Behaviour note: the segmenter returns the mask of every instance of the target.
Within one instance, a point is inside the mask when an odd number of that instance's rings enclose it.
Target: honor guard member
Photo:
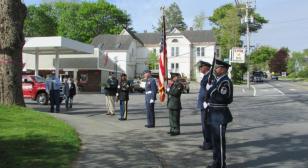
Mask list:
[[[208,166],[208,168],[226,168],[226,145],[225,136],[227,125],[233,118],[231,113],[228,107],[228,104],[232,103],[233,99],[233,85],[231,81],[227,75],[228,69],[230,65],[220,60],[216,60],[215,72],[216,76],[216,81],[211,85],[207,84],[206,88],[207,87],[209,99],[208,105],[209,113],[209,122],[211,129],[213,149],[213,161],[212,165]]]
[[[172,83],[171,83],[170,87],[167,88],[167,92],[166,92],[168,96],[167,107],[169,110],[169,118],[170,128],[170,132],[168,132],[171,136],[175,136],[180,134],[180,112],[182,108],[181,103],[181,95],[183,91],[184,87],[182,83],[178,80],[179,76],[179,74],[171,74]]]
[[[60,89],[62,84],[59,78],[55,76],[55,72],[53,71],[52,71],[49,77],[46,81],[46,91],[49,95],[50,103],[50,112],[54,113],[54,105],[56,105],[56,111],[57,113],[60,112]]]
[[[129,91],[130,85],[128,81],[127,80],[127,75],[125,74],[121,74],[121,77],[120,82],[118,86],[117,100],[121,101],[120,102],[120,115],[119,120],[127,120],[127,108],[129,97]]]
[[[144,73],[144,78],[146,79],[145,90],[145,102],[147,117],[147,125],[144,127],[151,128],[155,127],[155,117],[154,106],[156,98],[157,90],[156,80],[155,79],[151,77],[151,71],[149,70],[145,70]]]
[[[200,73],[204,75],[203,76],[200,82],[200,86],[198,98],[197,103],[197,108],[201,110],[201,119],[203,138],[204,136],[203,144],[198,147],[204,150],[212,149],[210,127],[207,121],[208,118],[207,113],[208,115],[207,109],[204,108],[203,104],[205,100],[206,92],[206,86],[208,82],[210,73],[209,75],[211,64],[207,62],[201,61],[199,61],[197,65],[198,65]]]

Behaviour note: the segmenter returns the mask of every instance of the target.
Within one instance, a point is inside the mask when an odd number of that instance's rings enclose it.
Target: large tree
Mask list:
[[[182,15],[182,13],[179,7],[176,2],[173,2],[170,6],[165,9],[166,26],[166,30],[169,31],[173,29],[174,28],[176,28],[182,31],[187,29],[187,26]],[[159,20],[158,27],[154,27],[155,30],[159,32],[162,30],[162,19],[160,18]]]
[[[72,3],[56,3],[56,7],[59,11],[58,34],[63,36],[84,42],[90,43],[94,37],[100,34],[115,34],[120,33],[123,28],[131,24],[131,21],[128,15],[124,12],[120,10],[115,6],[103,0],[99,0],[98,2],[92,2]]]
[[[274,56],[277,51],[276,49],[268,46],[261,46],[252,52],[249,57],[250,58],[250,62],[254,67],[255,69],[260,70],[260,69],[264,70],[268,70],[268,64],[270,59]]]
[[[131,24],[130,16],[115,6],[109,3],[104,0],[99,0],[95,2],[86,2],[88,1],[79,2],[79,0],[59,0],[51,2],[47,1],[39,6],[31,6],[29,12],[26,22],[25,32],[27,36],[44,36],[57,35],[62,36],[83,42],[90,43],[94,37],[100,34],[117,34],[121,32],[125,26],[127,29]]]
[[[43,4],[39,6],[32,5],[28,7],[27,17],[26,18],[24,28],[24,33],[26,37],[45,36],[56,36],[57,34],[57,19],[53,14],[52,16],[52,11],[53,9],[51,4]]]
[[[245,24],[241,24],[241,18],[243,17],[244,13],[242,9],[243,5],[240,5],[239,8],[230,3],[231,4],[226,4],[216,9],[215,9],[213,14],[209,19],[214,25],[214,31],[218,41],[221,47],[223,56],[227,56],[229,52],[229,50],[233,47],[241,46],[240,36],[245,34],[246,33]],[[250,30],[251,32],[255,32],[262,28],[262,25],[268,22],[264,17],[257,13],[253,10],[249,10],[249,14],[253,16],[254,16],[254,23],[249,24]]]
[[[290,51],[286,48],[281,48],[274,56],[270,61],[269,64],[270,72],[272,72],[276,73],[281,74],[281,72],[287,72],[287,63],[289,56],[288,52]]]
[[[24,20],[26,16],[26,6],[19,0],[1,0],[0,3],[1,10],[0,11],[0,104],[4,104],[9,105],[15,104],[25,106],[22,91],[22,84],[21,86],[22,78],[21,76],[22,72],[22,49],[25,42],[24,38],[23,31]]]

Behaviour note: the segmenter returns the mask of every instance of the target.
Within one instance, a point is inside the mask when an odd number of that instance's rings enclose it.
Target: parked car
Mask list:
[[[46,88],[45,79],[39,76],[31,75],[23,75],[22,78],[22,83],[23,97],[26,99],[31,99],[35,101],[39,104],[43,105],[47,105],[49,101],[49,96],[47,92],[46,93]],[[61,87],[60,90],[60,102],[64,101],[63,100],[64,95],[63,92],[63,87]]]
[[[263,82],[264,80],[264,73],[261,71],[255,71],[251,74],[253,74],[253,82]]]
[[[133,79],[135,80],[129,80],[130,84],[130,92],[134,93],[135,92],[142,92],[140,93],[144,92],[145,88],[144,86],[146,85],[142,83],[141,80],[137,79]],[[143,87],[140,85],[144,85]]]

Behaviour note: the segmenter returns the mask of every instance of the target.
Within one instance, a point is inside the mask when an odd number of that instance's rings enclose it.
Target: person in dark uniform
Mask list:
[[[198,64],[199,70],[203,75],[202,79],[200,82],[200,86],[197,104],[197,106],[201,111],[201,118],[202,130],[204,141],[203,139],[203,144],[198,147],[204,150],[212,149],[210,127],[207,121],[207,114],[208,108],[205,109],[203,105],[204,101],[205,101],[206,91],[206,86],[208,82],[209,76],[209,71],[211,67],[211,64],[207,62],[201,61],[199,61]]]
[[[118,87],[117,100],[121,101],[120,102],[120,115],[119,120],[127,120],[127,108],[129,97],[129,91],[130,85],[128,81],[127,80],[127,75],[123,73],[122,75],[121,73],[121,78]]]
[[[180,112],[182,108],[181,103],[181,95],[183,91],[184,87],[182,83],[178,80],[179,76],[179,74],[173,74],[173,76],[171,76],[172,82],[170,83],[170,87],[167,88],[167,92],[166,92],[168,96],[167,107],[169,110],[169,118],[170,128],[170,132],[168,132],[171,136],[175,136],[180,134]]]
[[[49,77],[46,81],[46,92],[48,93],[50,101],[50,112],[54,112],[54,105],[56,105],[56,112],[60,112],[60,89],[62,84],[59,78],[55,76],[55,72],[53,70],[51,74]]]
[[[76,87],[73,81],[73,79],[69,78],[70,79],[65,78],[64,81],[63,91],[64,93],[65,99],[66,97],[65,102],[66,110],[69,110],[67,109],[72,108],[73,102],[73,98],[76,94]]]
[[[146,79],[145,90],[145,102],[147,117],[147,125],[145,125],[145,127],[150,128],[154,128],[155,126],[155,117],[154,106],[156,98],[157,91],[157,87],[155,79],[151,77],[151,71],[149,70],[145,70],[144,73],[144,78]]]
[[[211,85],[207,84],[208,95],[209,99],[208,103],[209,115],[209,122],[211,129],[213,149],[213,161],[212,165],[211,165],[206,168],[226,168],[226,143],[225,136],[227,124],[233,120],[232,115],[227,105],[233,103],[233,85],[231,79],[227,75],[228,69],[230,65],[220,60],[216,60],[215,72],[216,76],[216,80]]]
[[[109,72],[109,76],[106,83],[103,85],[105,85],[104,87],[106,99],[107,112],[106,115],[115,115],[115,100],[117,91],[118,81],[115,76],[113,72]]]

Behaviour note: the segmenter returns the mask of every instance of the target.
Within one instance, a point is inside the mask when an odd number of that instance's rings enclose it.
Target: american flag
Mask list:
[[[165,22],[165,18],[163,15],[162,32],[160,47],[160,51],[159,64],[159,93],[160,101],[163,102],[164,102],[165,98],[165,91],[166,87],[164,86],[168,85],[164,83],[167,82],[167,78],[166,80],[167,74],[167,54],[166,37]]]

